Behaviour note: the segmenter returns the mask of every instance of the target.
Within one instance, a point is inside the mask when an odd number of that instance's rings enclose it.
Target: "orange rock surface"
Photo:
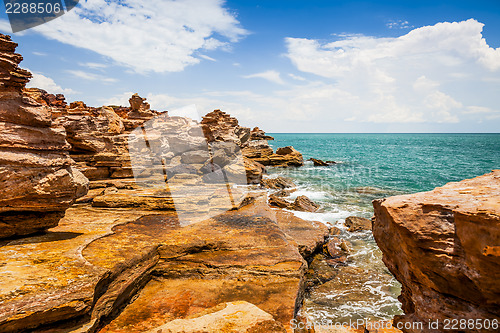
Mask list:
[[[400,298],[405,315],[395,318],[395,322],[408,323],[438,321],[442,331],[445,319],[468,320],[500,320],[500,258],[498,250],[500,243],[500,169],[476,178],[448,184],[428,192],[392,197],[382,200],[374,201],[375,212],[373,231],[376,240],[384,255],[383,259],[386,265],[403,286]],[[406,332],[421,332],[422,330],[409,328]],[[424,333],[433,331],[424,325]],[[475,326],[468,331],[482,331]]]

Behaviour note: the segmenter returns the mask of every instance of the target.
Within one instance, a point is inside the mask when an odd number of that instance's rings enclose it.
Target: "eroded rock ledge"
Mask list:
[[[445,185],[429,192],[392,197],[382,200],[374,201],[375,215],[373,222],[373,232],[376,240],[384,255],[385,264],[403,286],[400,298],[405,315],[396,318],[396,322],[418,322],[439,321],[442,326],[445,319],[500,320],[500,170],[496,170],[489,174],[475,178]],[[482,331],[477,325],[467,331]],[[420,329],[407,329],[406,332],[423,332]],[[424,324],[424,332],[434,332]],[[444,331],[441,325],[438,330]]]

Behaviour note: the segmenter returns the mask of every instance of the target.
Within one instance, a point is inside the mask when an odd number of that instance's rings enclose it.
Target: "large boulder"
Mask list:
[[[23,88],[30,78],[32,74],[18,67],[22,59],[21,55],[14,53],[17,44],[11,41],[9,36],[0,34],[0,194],[0,238],[33,233],[55,226],[64,215],[65,210],[79,197],[85,195],[88,189],[88,180],[73,166],[73,162],[69,155],[70,146],[66,140],[66,134],[64,128],[55,124],[51,118],[51,107],[45,104],[41,104],[23,92]]]
[[[367,230],[371,230],[371,224],[372,226],[371,220],[365,218],[354,216],[350,216],[345,219],[345,225],[348,229],[349,232],[353,232]]]
[[[402,293],[400,299],[405,316],[396,316],[395,320],[402,323],[440,321],[439,331],[443,331],[444,320],[472,321],[479,320],[500,320],[500,238],[500,169],[489,174],[472,179],[449,184],[428,192],[393,197],[374,201],[375,214],[373,224],[373,234],[383,254],[384,263],[402,285]],[[407,332],[431,332],[425,324],[423,330],[406,329]],[[477,325],[467,331],[481,331]]]
[[[320,207],[319,205],[315,203],[306,196],[302,195],[296,198],[294,202],[291,206],[292,209],[300,211],[311,212],[316,212]]]

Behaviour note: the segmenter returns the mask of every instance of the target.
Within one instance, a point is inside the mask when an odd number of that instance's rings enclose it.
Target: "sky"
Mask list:
[[[50,93],[63,93],[69,101],[81,100],[90,106],[128,105],[128,98],[135,92],[147,98],[153,109],[171,112],[194,103],[201,115],[218,108],[238,118],[242,125],[250,127],[258,126],[269,133],[335,133],[500,132],[500,0],[405,1],[279,0],[251,1],[191,0],[80,0],[78,6],[61,17],[33,28],[12,35],[4,8],[0,16],[0,32],[11,34],[25,60],[20,65],[34,73],[29,86],[42,88]]]

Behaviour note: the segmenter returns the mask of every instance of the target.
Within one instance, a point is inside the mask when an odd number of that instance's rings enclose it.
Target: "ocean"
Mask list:
[[[500,134],[270,134],[276,139],[269,144],[274,148],[291,145],[303,154],[305,160],[312,158],[335,161],[336,164],[326,167],[315,167],[307,160],[302,168],[271,168],[268,172],[271,177],[282,175],[293,179],[299,189],[289,197],[293,199],[299,195],[304,195],[321,204],[322,210],[317,213],[294,212],[301,218],[332,224],[342,229],[341,237],[351,242],[353,250],[349,256],[349,267],[356,269],[357,274],[351,270],[348,284],[337,281],[330,290],[324,287],[312,290],[305,300],[304,310],[311,319],[319,321],[341,322],[360,319],[373,320],[388,319],[402,312],[397,298],[400,292],[400,286],[381,261],[381,254],[370,232],[348,233],[343,226],[344,219],[349,216],[359,216],[369,218],[373,215],[372,200],[394,195],[405,194],[431,190],[446,183],[475,177],[500,168]]]

